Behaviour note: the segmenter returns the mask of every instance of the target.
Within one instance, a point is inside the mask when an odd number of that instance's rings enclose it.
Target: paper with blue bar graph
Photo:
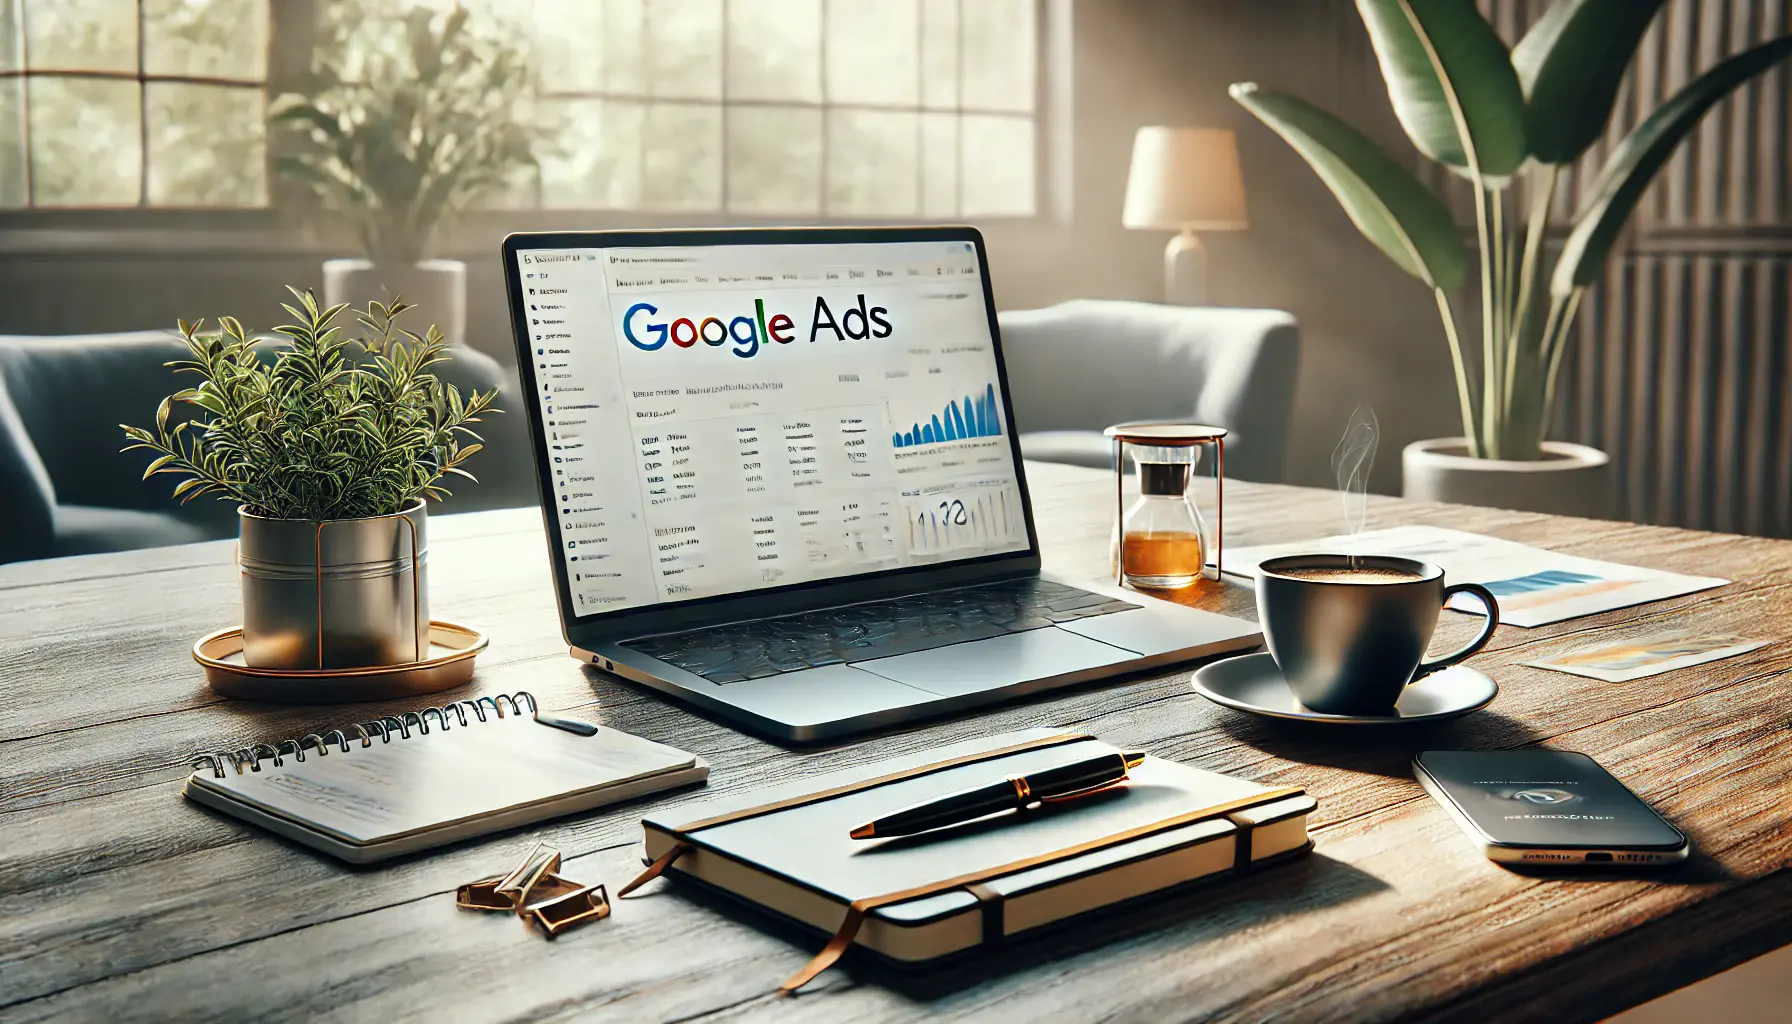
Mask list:
[[[1352,553],[1400,556],[1441,565],[1448,583],[1474,582],[1487,587],[1499,601],[1501,622],[1530,628],[1710,589],[1731,582],[1727,579],[1686,575],[1557,553],[1516,542],[1438,527],[1413,525],[1292,543],[1227,549],[1224,553],[1226,573],[1249,578],[1265,558],[1304,553]],[[1450,607],[1470,613],[1480,612],[1474,599],[1453,600]]]

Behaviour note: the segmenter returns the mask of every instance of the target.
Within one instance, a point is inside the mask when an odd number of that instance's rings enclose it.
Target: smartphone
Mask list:
[[[1688,859],[1688,839],[1587,755],[1565,751],[1521,750],[1517,751],[1424,751],[1413,761],[1417,780],[1492,861],[1535,865],[1639,867],[1664,866]]]

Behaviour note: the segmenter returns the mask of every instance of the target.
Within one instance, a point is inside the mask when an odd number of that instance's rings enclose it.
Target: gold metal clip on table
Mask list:
[[[490,877],[463,884],[457,888],[456,905],[463,909],[514,913],[549,938],[583,922],[607,917],[611,909],[604,885],[586,885],[558,875],[562,861],[560,851],[538,842],[516,867],[504,875]]]

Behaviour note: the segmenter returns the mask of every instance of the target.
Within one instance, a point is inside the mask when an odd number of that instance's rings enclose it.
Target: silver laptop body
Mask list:
[[[513,234],[504,241],[503,258],[563,630],[575,658],[697,706],[717,718],[784,741],[817,741],[1259,644],[1257,626],[1107,586],[1044,575],[1015,431],[981,235],[970,227],[696,230]]]

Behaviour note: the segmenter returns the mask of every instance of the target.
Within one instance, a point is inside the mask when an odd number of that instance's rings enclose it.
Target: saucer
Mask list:
[[[249,667],[244,660],[242,627],[234,627],[209,634],[195,642],[191,656],[203,667],[212,690],[224,697],[279,703],[344,703],[377,700],[432,693],[462,685],[472,678],[475,658],[489,646],[486,634],[472,627],[439,620],[431,620],[429,655],[421,662],[347,669],[305,669],[289,670]]]
[[[1489,705],[1499,693],[1497,683],[1484,673],[1459,665],[1440,671],[1407,686],[1389,715],[1343,715],[1322,713],[1308,709],[1296,699],[1270,653],[1262,652],[1224,659],[1199,668],[1194,675],[1194,690],[1215,703],[1244,712],[1285,719],[1353,725],[1376,725],[1439,721],[1468,714]]]

